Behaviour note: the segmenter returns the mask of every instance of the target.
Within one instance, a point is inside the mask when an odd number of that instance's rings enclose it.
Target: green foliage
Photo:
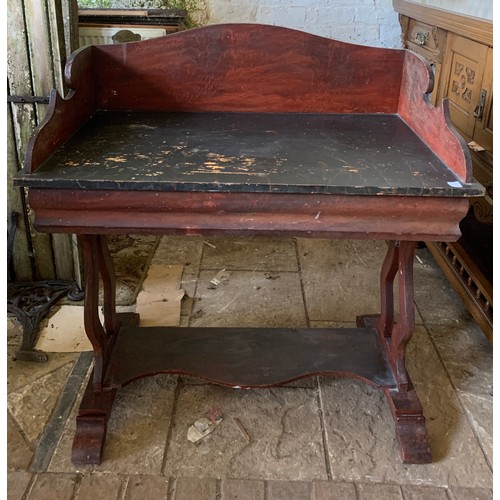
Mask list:
[[[111,6],[111,0],[78,0],[78,3],[79,7],[88,8],[110,8]]]

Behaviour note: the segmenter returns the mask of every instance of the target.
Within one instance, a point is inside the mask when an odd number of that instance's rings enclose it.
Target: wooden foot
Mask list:
[[[73,443],[72,454],[72,464],[78,465],[100,464],[102,460],[102,453],[107,431],[107,425],[116,393],[116,389],[109,389],[98,392],[94,392],[93,387],[92,376],[87,387],[79,409],[79,413],[76,420],[77,426]]]
[[[425,419],[421,405],[415,390],[410,390],[402,393],[392,389],[385,389],[384,392],[388,401],[391,412],[395,421],[396,429],[396,435],[400,448],[403,463],[421,464],[430,463],[432,459],[425,424]]]
[[[107,416],[101,415],[85,415],[76,417],[77,427],[73,443],[72,454],[72,463],[77,466],[80,465],[99,465],[102,460],[102,453],[107,430]]]
[[[384,388],[384,392],[388,401],[391,412],[395,421],[396,429],[396,436],[400,447],[403,463],[417,463],[422,464],[431,462],[431,456],[423,412],[421,404],[415,391],[412,387],[411,379],[408,379],[408,383],[409,389],[405,391],[398,391],[397,387],[391,388]],[[375,314],[356,316],[356,322],[358,327],[373,328],[379,323],[379,315]],[[388,339],[385,343],[386,348],[390,349],[390,340]]]

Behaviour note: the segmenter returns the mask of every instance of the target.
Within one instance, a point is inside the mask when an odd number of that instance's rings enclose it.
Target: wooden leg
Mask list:
[[[104,381],[109,364],[112,349],[118,335],[121,324],[138,325],[138,315],[131,313],[120,315],[116,314],[115,299],[116,280],[112,260],[109,254],[104,236],[95,235],[80,235],[79,239],[82,250],[84,269],[85,296],[84,321],[86,333],[93,346],[94,354],[94,369],[80,406],[77,418],[77,426],[73,443],[72,454],[72,462],[76,465],[100,464],[107,430],[107,425],[117,389],[105,388]],[[103,291],[104,329],[99,317],[99,273],[103,283]]]
[[[99,270],[103,284],[103,302],[104,324],[107,336],[117,337],[120,324],[117,317],[116,310],[116,277],[112,260],[107,247],[105,236],[97,236],[97,247],[99,258]]]
[[[388,251],[382,267],[380,283],[381,307],[381,315],[364,315],[357,318],[357,326],[376,328],[379,334],[382,347],[389,362],[397,387],[383,389],[389,404],[390,409],[395,422],[397,439],[401,450],[402,459],[403,463],[431,463],[431,456],[422,406],[414,389],[405,367],[405,351],[414,329],[413,278],[413,264],[415,243],[406,241],[398,242],[391,241],[389,245]],[[394,299],[393,288],[396,275],[398,275],[398,292],[399,315],[398,321],[394,325]]]
[[[381,309],[380,314],[368,314],[357,316],[356,321],[358,327],[376,328],[380,336],[383,343],[385,344],[384,338],[391,336],[394,323],[394,281],[398,270],[399,262],[399,242],[393,241],[389,241],[388,248],[382,267],[380,275],[380,287]]]
[[[99,237],[95,235],[80,235],[79,240],[82,251],[84,271],[84,290],[85,294],[84,305],[84,324],[86,333],[93,347],[94,359],[93,385],[95,391],[101,391],[106,368],[105,363],[108,353],[108,342],[106,334],[100,321],[98,310],[99,304],[99,274],[100,248]]]
[[[381,313],[377,325],[377,330],[382,337],[386,337],[391,336],[394,322],[394,280],[398,270],[399,258],[399,242],[390,241],[385,259],[382,267],[380,279]]]
[[[415,246],[415,242],[407,241],[401,241],[399,249],[399,263],[398,267],[399,277],[398,285],[399,291],[399,315],[398,320],[393,329],[391,337],[389,354],[395,377],[400,391],[406,391],[412,388],[408,377],[405,364],[405,352],[407,344],[413,333],[415,320],[414,315],[413,286],[413,263]]]
[[[425,419],[419,399],[414,389],[404,392],[396,390],[386,389],[384,391],[392,414],[395,422],[396,431],[396,435],[400,448],[403,463],[412,463],[419,464],[430,463],[432,459],[425,424]]]
[[[361,327],[375,327],[381,338],[382,347],[385,351],[395,378],[399,390],[404,391],[411,389],[405,365],[405,352],[406,346],[413,333],[414,325],[413,282],[413,265],[415,242],[407,241],[390,242],[388,251],[382,267],[380,283],[381,307],[381,315],[363,315],[357,317],[357,325]],[[398,287],[399,319],[394,325],[394,299],[393,288],[396,275],[398,274]]]
[[[72,450],[72,464],[79,465],[100,464],[102,460],[102,455],[107,429],[107,425],[116,393],[116,389],[96,391],[94,389],[91,376],[79,409],[79,413],[76,420],[77,425]]]

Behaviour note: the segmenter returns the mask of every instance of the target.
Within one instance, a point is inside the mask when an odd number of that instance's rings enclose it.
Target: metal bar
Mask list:
[[[29,96],[9,95],[11,96],[7,96],[7,102],[10,103],[33,103],[48,104],[49,102],[49,96]]]

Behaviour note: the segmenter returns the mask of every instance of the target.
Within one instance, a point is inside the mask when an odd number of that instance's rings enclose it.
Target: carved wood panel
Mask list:
[[[449,51],[444,73],[447,78],[443,97],[448,97],[450,101],[450,110],[453,123],[467,139],[472,140],[476,123],[474,112],[480,98],[484,68],[484,63],[487,53],[487,47],[467,39],[450,34],[448,44]]]

